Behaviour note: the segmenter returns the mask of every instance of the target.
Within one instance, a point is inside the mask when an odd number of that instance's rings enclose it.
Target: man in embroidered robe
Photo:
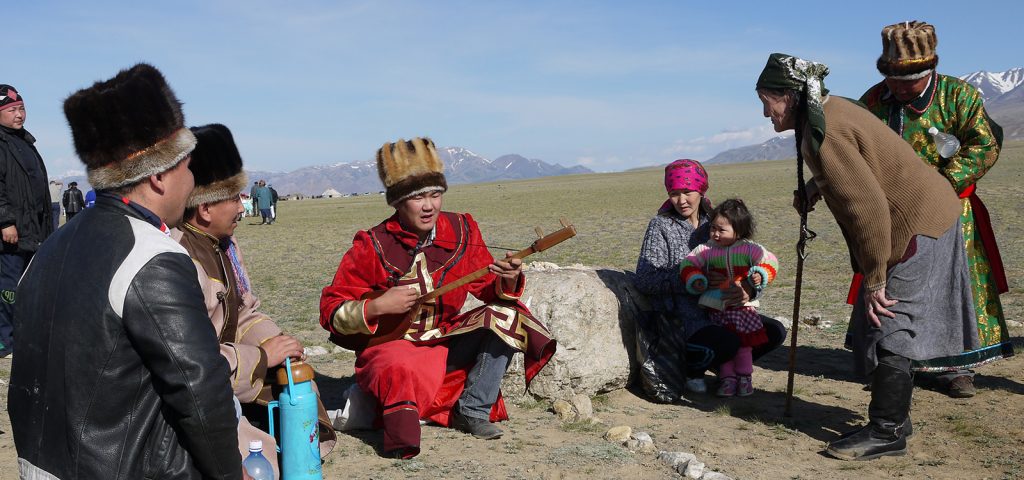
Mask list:
[[[500,384],[514,352],[524,352],[527,385],[552,356],[556,345],[546,328],[518,301],[525,285],[520,259],[494,260],[484,242],[477,224],[470,215],[441,211],[442,199],[447,187],[442,164],[432,141],[425,137],[385,144],[377,153],[378,168],[388,202],[397,212],[374,228],[357,233],[331,284],[322,290],[320,323],[337,343],[347,345],[346,338],[378,334],[396,319],[412,314],[412,323],[399,339],[358,349],[355,367],[358,386],[377,400],[384,434],[383,453],[409,459],[420,452],[420,418],[488,439],[497,438],[504,432],[491,422],[508,418],[499,394]],[[427,302],[416,302],[421,296],[483,268],[489,273]],[[459,313],[469,293],[486,304],[470,311]]]
[[[246,414],[259,414],[261,421],[265,416],[267,402],[274,399],[269,385],[265,383],[270,369],[283,366],[286,358],[298,361],[304,358],[302,344],[294,337],[284,334],[271,318],[259,311],[260,302],[254,293],[233,234],[243,210],[239,193],[245,188],[247,182],[241,158],[229,129],[222,124],[190,128],[198,141],[189,166],[195,179],[195,188],[189,197],[182,227],[172,232],[172,237],[183,246],[195,263],[208,314],[220,341],[220,353],[227,360],[231,375],[230,380],[234,394],[240,403],[258,408],[245,409]],[[252,425],[244,415],[239,421],[239,450],[245,458],[248,454],[248,441],[263,440],[264,451],[279,478],[275,439]],[[321,404],[320,450],[324,458],[336,444],[336,435]]]
[[[970,397],[974,395],[973,374],[969,369],[1014,354],[998,294],[1009,291],[987,210],[976,193],[976,184],[997,161],[1002,143],[1002,129],[986,113],[980,93],[971,85],[954,77],[938,74],[935,70],[938,60],[935,49],[937,40],[933,26],[923,22],[912,21],[887,26],[882,30],[883,52],[876,66],[886,78],[868,90],[860,99],[877,116],[905,139],[925,162],[938,170],[952,185],[962,200],[961,224],[967,252],[981,348],[957,355],[915,362],[914,369],[918,371],[941,372],[940,381],[948,385],[950,397]],[[955,136],[961,143],[961,149],[951,158],[941,158],[928,131],[932,127]]]

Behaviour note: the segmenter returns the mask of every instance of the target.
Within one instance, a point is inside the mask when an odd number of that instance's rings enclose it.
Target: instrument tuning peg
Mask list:
[[[559,221],[563,228],[564,227],[569,227],[570,225],[567,219],[563,217],[564,218],[560,218]]]
[[[538,236],[538,238],[542,238],[544,237],[544,233],[540,227],[535,227],[535,232]]]

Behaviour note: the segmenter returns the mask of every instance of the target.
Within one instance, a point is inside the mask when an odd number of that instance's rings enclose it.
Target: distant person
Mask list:
[[[74,216],[85,208],[85,200],[83,194],[77,187],[77,182],[70,182],[69,187],[64,193],[62,202],[63,204],[66,217],[66,222],[69,222]]]
[[[742,346],[739,335],[726,327],[712,323],[706,310],[699,305],[697,296],[688,292],[680,277],[680,265],[692,250],[710,239],[711,204],[706,195],[710,186],[708,174],[697,160],[679,159],[665,166],[664,185],[667,197],[647,227],[637,264],[634,286],[647,296],[655,313],[652,324],[637,325],[643,330],[658,337],[660,344],[668,348],[656,349],[639,370],[641,383],[648,396],[657,401],[667,403],[679,400],[686,391],[702,394],[707,392],[706,372],[734,359]],[[786,338],[786,328],[776,319],[760,316],[768,342],[752,348],[750,361],[755,361],[779,346]],[[748,279],[721,289],[723,303],[728,306],[742,306],[757,297],[757,291]],[[709,277],[710,283],[721,284],[726,277],[712,273]]]
[[[843,232],[855,270],[865,277],[849,321],[856,372],[871,378],[871,395],[867,425],[830,442],[825,453],[843,460],[865,460],[888,455],[905,455],[912,426],[909,415],[913,388],[911,361],[932,359],[976,348],[978,340],[966,255],[960,223],[961,205],[948,181],[919,158],[910,145],[864,108],[845,98],[830,96],[823,82],[828,66],[776,52],[770,56],[756,84],[764,116],[770,118],[776,131],[796,130],[798,191],[804,190],[803,167],[808,166],[815,195],[796,201],[801,210],[810,209],[819,198],[823,199]]]
[[[259,180],[254,181],[253,185],[250,189],[250,193],[249,194],[253,204],[254,213],[253,216],[255,216],[258,211],[260,207],[257,201],[257,191],[259,187]]]
[[[0,254],[0,359],[12,353],[14,344],[12,315],[16,298],[15,292],[20,278],[30,260],[41,245],[54,230],[53,207],[45,164],[34,144],[37,139],[24,128],[26,117],[24,99],[15,88],[9,85],[0,84],[0,232],[2,236],[2,250]]]
[[[709,215],[711,221],[710,240],[692,250],[680,264],[681,280],[691,294],[702,295],[698,303],[708,308],[711,322],[736,334],[740,341],[740,345],[734,357],[718,366],[720,382],[716,395],[720,397],[747,396],[752,395],[753,348],[768,344],[769,340],[763,321],[757,311],[758,301],[752,300],[741,305],[725,306],[722,300],[722,289],[731,287],[745,281],[760,293],[775,278],[779,263],[774,254],[751,240],[755,232],[755,221],[742,200],[728,199],[717,206]],[[709,281],[710,273],[716,273],[725,280],[715,284]]]
[[[285,334],[271,318],[259,310],[260,302],[256,296],[244,263],[242,253],[232,234],[243,211],[239,193],[247,184],[243,163],[230,131],[224,125],[214,124],[190,128],[198,140],[189,165],[195,179],[195,188],[189,197],[182,226],[172,231],[172,237],[184,247],[195,263],[209,318],[220,341],[220,352],[231,372],[230,382],[235,396],[243,405],[254,407],[258,419],[265,420],[267,403],[275,399],[270,389],[278,367],[283,367],[286,359],[291,358],[293,362],[304,360],[303,345],[295,337]],[[249,424],[250,409],[238,422],[238,449],[246,457],[250,440],[262,440],[265,454],[277,471],[277,440]],[[325,409],[319,404],[322,418],[318,432],[321,459],[334,448],[336,437]]]
[[[271,217],[273,221],[276,221],[277,206],[279,198],[278,192],[270,185],[267,185],[267,187],[270,191],[271,195]]]
[[[262,221],[261,225],[264,224],[270,225],[274,223],[272,211],[273,200],[271,190],[266,186],[266,182],[264,180],[260,180],[255,189],[255,194],[253,198],[258,206]]]
[[[940,372],[939,383],[947,386],[950,397],[961,398],[975,396],[972,368],[1014,354],[999,295],[1008,291],[1008,285],[987,209],[976,193],[976,184],[995,164],[1000,153],[1003,129],[986,114],[981,94],[975,87],[957,78],[937,73],[936,35],[933,26],[923,22],[913,21],[886,26],[882,32],[883,51],[876,66],[886,78],[866,91],[861,99],[873,113],[909,143],[921,159],[941,173],[953,187],[961,199],[961,226],[966,249],[980,344],[979,348],[944,357],[915,361],[912,368],[919,371]],[[928,131],[932,127],[955,136],[961,143],[960,149],[950,158],[941,158]]]
[[[94,206],[96,201],[96,192],[94,189],[90,189],[90,191],[86,193],[85,198],[85,208],[90,208]]]
[[[61,206],[61,202],[57,200],[62,197],[63,182],[52,180],[49,183],[49,188],[51,203],[53,214],[53,230],[55,231],[58,227],[62,210]]]
[[[514,353],[524,352],[526,384],[545,366],[556,348],[548,330],[518,301],[525,286],[521,260],[508,255],[502,260],[494,260],[484,242],[479,227],[470,215],[441,211],[447,184],[434,143],[426,137],[384,144],[377,152],[378,172],[387,190],[386,201],[396,212],[372,229],[357,232],[351,247],[344,255],[331,284],[323,289],[320,306],[320,322],[336,342],[350,335],[376,335],[391,317],[408,315],[417,298],[445,282],[452,282],[483,268],[488,273],[423,305],[402,337],[356,351],[355,374],[359,387],[377,401],[379,420],[384,429],[383,450],[388,457],[411,458],[420,453],[420,420],[429,420],[486,439],[496,439],[504,433],[494,422],[508,417],[500,400],[500,385]],[[484,305],[461,313],[468,294],[478,298]]]
[[[250,217],[255,215],[253,207],[253,198],[245,193],[241,194],[242,203],[244,210],[243,216]]]
[[[169,226],[179,224],[194,181],[188,165],[196,139],[184,125],[181,104],[155,67],[140,64],[73,94],[63,103],[78,157],[86,164],[89,183],[100,191],[96,204],[60,230],[41,247],[19,285],[15,319],[19,346],[13,360],[7,404],[22,479],[123,479],[166,478],[242,479],[241,458],[237,446],[237,420],[230,382],[230,373],[207,315],[194,264],[182,247],[168,236]]]

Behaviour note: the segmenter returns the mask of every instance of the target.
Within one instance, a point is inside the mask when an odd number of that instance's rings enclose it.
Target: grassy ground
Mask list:
[[[849,373],[849,354],[840,348],[849,308],[844,303],[849,278],[847,253],[835,222],[824,207],[810,215],[810,227],[820,235],[808,248],[801,316],[816,315],[837,324],[829,329],[801,328],[795,418],[781,418],[785,386],[786,349],[779,349],[757,365],[754,397],[724,401],[708,396],[692,398],[687,405],[655,405],[625,389],[595,399],[595,411],[607,426],[623,423],[651,433],[660,449],[693,451],[713,468],[739,478],[1024,478],[1024,359],[1020,356],[979,369],[977,398],[953,401],[926,383],[915,394],[915,435],[909,456],[848,464],[822,457],[824,443],[862,418],[869,395]],[[599,438],[606,427],[575,423],[558,425],[544,402],[526,400],[510,406],[512,420],[502,426],[509,433],[500,441],[480,442],[450,430],[427,426],[423,433],[424,453],[414,461],[399,462],[378,457],[379,432],[339,435],[339,444],[325,465],[325,478],[663,478],[675,475],[650,454],[633,453]],[[521,249],[533,241],[535,225],[547,231],[557,230],[559,216],[573,221],[579,233],[575,239],[530,259],[632,270],[647,223],[665,197],[659,168],[636,171],[457,186],[445,195],[445,209],[472,212],[490,245]],[[316,321],[320,289],[329,282],[355,231],[373,226],[392,212],[381,196],[281,202],[278,223],[260,227],[254,219],[245,219],[237,232],[263,309],[307,345],[331,346]],[[798,217],[790,205],[795,182],[794,161],[709,167],[713,200],[741,196],[753,209],[759,224],[758,239],[781,258],[781,276],[761,304],[768,315],[791,317]],[[1024,220],[1024,143],[1008,144],[997,167],[979,184],[979,192],[991,210],[1012,290],[1002,298],[1008,319],[1024,320]],[[340,353],[312,358],[327,407],[337,407],[337,394],[352,382],[352,354]],[[8,417],[0,414],[0,479],[15,478],[15,458]],[[0,361],[0,378],[9,379],[10,360]],[[0,403],[6,403],[6,388],[1,388]]]

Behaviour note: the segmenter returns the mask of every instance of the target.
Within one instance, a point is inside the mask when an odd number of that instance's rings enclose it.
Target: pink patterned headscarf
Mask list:
[[[674,190],[686,190],[699,192],[703,197],[709,189],[709,179],[705,169],[700,162],[690,159],[680,159],[674,161],[665,167],[665,172],[664,181],[666,192],[670,192]],[[666,200],[658,211],[663,212],[673,208],[670,201]]]

